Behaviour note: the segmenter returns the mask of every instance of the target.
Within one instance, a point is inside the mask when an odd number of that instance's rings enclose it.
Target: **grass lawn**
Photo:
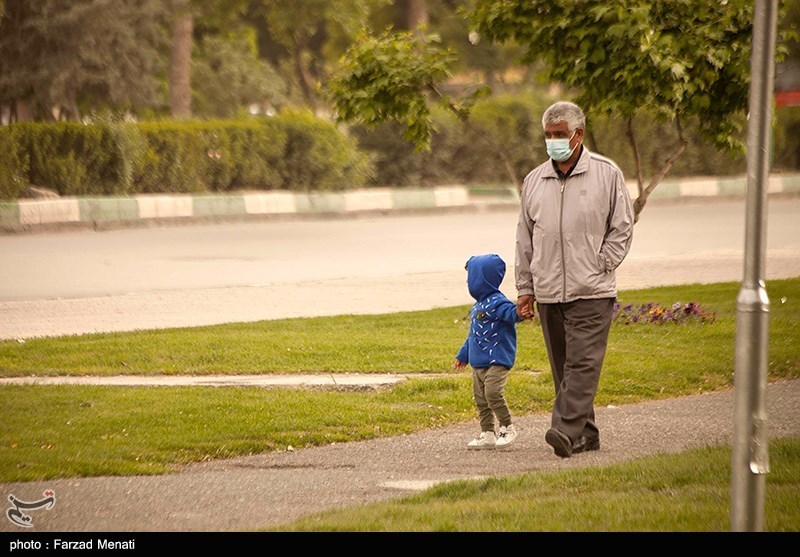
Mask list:
[[[182,463],[272,450],[394,435],[475,418],[469,374],[450,376],[452,359],[467,332],[467,306],[397,314],[296,319],[173,330],[92,335],[0,342],[0,376],[53,375],[276,373],[349,371],[372,372],[441,373],[442,377],[412,379],[392,388],[361,391],[195,387],[115,387],[0,385],[0,403],[5,410],[0,431],[0,482],[94,475],[163,473]],[[659,288],[620,293],[621,304],[696,302],[717,317],[713,324],[614,324],[597,399],[598,405],[618,404],[685,395],[731,387],[733,380],[737,283]],[[800,278],[767,283],[771,301],[769,379],[800,377],[800,282]],[[519,324],[519,355],[506,392],[514,414],[549,412],[553,394],[541,333],[534,323]]]
[[[347,509],[309,515],[275,530],[285,531],[374,532],[725,532],[730,530],[730,447],[714,447],[675,455],[660,455],[609,466],[523,474],[510,477],[444,483],[411,497]],[[800,438],[770,442],[771,471],[766,480],[764,511],[766,532],[800,532]]]

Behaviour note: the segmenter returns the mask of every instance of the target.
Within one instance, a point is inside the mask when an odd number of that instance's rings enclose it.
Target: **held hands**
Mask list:
[[[533,295],[524,295],[518,297],[516,305],[517,313],[522,320],[532,319],[535,315],[533,304],[534,304],[535,298]]]

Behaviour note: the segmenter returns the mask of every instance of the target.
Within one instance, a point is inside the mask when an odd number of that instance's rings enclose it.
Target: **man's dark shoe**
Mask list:
[[[600,444],[599,437],[592,437],[580,436],[575,442],[572,446],[572,454],[576,454],[588,451],[595,451],[600,449]]]
[[[548,444],[553,448],[556,455],[562,458],[567,458],[571,456],[573,451],[571,441],[567,435],[554,428],[551,428],[546,432],[545,439]]]

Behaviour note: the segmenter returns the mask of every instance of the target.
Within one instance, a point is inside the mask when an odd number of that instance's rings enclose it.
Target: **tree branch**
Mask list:
[[[679,144],[676,150],[667,160],[660,170],[654,175],[645,191],[649,195],[668,173],[678,158],[684,151],[688,143],[683,134],[683,131],[679,116],[676,116],[675,121],[675,126],[678,133],[679,140]]]
[[[453,104],[450,99],[441,93],[434,84],[429,84],[428,87],[438,98],[446,102],[447,106],[467,128],[483,139],[496,153],[500,158],[510,179],[517,189],[518,196],[521,194],[522,183],[518,178],[514,169],[513,165],[505,152],[501,147],[491,136],[487,131],[476,126],[470,121],[466,113]]]
[[[675,126],[678,134],[679,142],[678,146],[673,154],[669,156],[659,171],[654,175],[646,188],[642,191],[640,182],[640,192],[639,196],[634,203],[634,223],[638,222],[639,216],[645,205],[649,196],[669,172],[676,161],[684,151],[688,143],[683,134],[683,131],[679,116],[675,117]]]
[[[634,155],[635,169],[635,173],[637,181],[638,195],[641,196],[643,192],[644,186],[641,169],[641,159],[634,133],[633,126],[633,117],[632,115],[627,118],[626,133],[632,150]]]

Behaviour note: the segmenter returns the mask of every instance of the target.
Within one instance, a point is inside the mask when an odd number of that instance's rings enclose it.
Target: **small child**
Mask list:
[[[516,324],[524,319],[517,312],[516,304],[508,299],[499,289],[506,272],[505,262],[496,254],[471,256],[466,263],[468,291],[476,301],[470,311],[470,328],[466,340],[456,356],[453,366],[456,370],[465,369],[468,363],[473,369],[473,386],[474,400],[479,413],[481,431],[480,436],[467,444],[468,449],[491,449],[508,446],[516,439],[517,435],[504,395],[507,379],[516,357]],[[499,423],[499,431],[495,434],[495,417]]]

